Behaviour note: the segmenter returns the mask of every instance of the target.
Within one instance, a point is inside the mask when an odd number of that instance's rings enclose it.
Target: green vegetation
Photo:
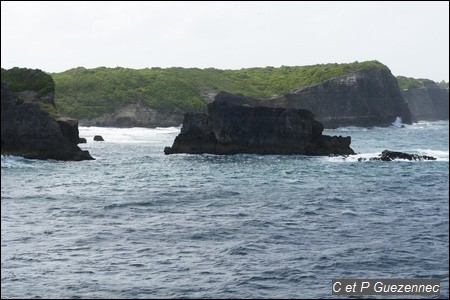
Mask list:
[[[449,88],[449,82],[445,82],[443,79],[442,81],[437,84],[442,88],[450,89]]]
[[[251,68],[236,70],[222,70],[211,68],[206,69],[190,68],[153,68],[149,69],[105,68],[86,69],[82,67],[68,70],[64,72],[51,74],[56,84],[55,101],[60,113],[71,117],[90,119],[112,111],[131,103],[141,103],[158,110],[173,113],[181,113],[189,111],[203,111],[207,105],[201,94],[212,92],[224,91],[232,93],[261,98],[268,98],[274,95],[286,93],[293,89],[304,87],[335,77],[347,74],[355,71],[372,68],[389,69],[378,61],[369,61],[346,64],[324,64],[307,66]]]
[[[428,79],[420,78],[414,78],[402,76],[396,76],[400,89],[400,90],[404,90],[414,88],[418,88],[422,87],[426,84],[429,83],[436,84],[443,88],[447,88],[449,87],[448,82],[442,81],[439,83],[433,81]]]
[[[52,105],[48,103],[43,102],[39,102],[38,104],[41,109],[49,113],[50,116],[55,119],[58,119],[60,116],[55,107]]]
[[[8,70],[1,68],[1,80],[6,82],[12,92],[18,92],[27,90],[31,90],[37,92],[37,97],[39,98],[48,94],[49,93],[55,93],[55,84],[51,76],[42,71],[38,69],[31,69],[14,67],[14,68]]]
[[[36,92],[36,96],[39,98],[55,92],[55,84],[51,76],[38,69],[31,69],[14,67],[14,68],[8,70],[1,68],[1,80],[7,82],[9,89],[13,92],[32,91]],[[38,102],[37,105],[43,110],[49,113],[50,116],[58,119],[59,115],[54,106],[50,103]],[[17,98],[18,103],[23,103],[25,99]]]

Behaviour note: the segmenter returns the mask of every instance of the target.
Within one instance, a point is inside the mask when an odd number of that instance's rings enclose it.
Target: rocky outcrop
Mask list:
[[[403,96],[409,107],[412,113],[417,120],[426,120],[430,121],[441,120],[449,120],[449,89],[441,87],[434,82],[429,80],[422,82],[422,86],[417,88],[412,88],[402,91]]]
[[[285,95],[267,100],[266,105],[270,107],[279,107],[311,110],[316,116],[317,120],[324,124],[325,128],[335,128],[343,126],[361,126],[365,127],[378,126],[389,126],[395,121],[397,117],[401,117],[403,123],[410,124],[413,116],[403,98],[396,79],[388,69],[372,68],[359,71],[343,76],[327,80],[315,85],[295,90]]]
[[[56,108],[56,106],[54,100],[54,93],[52,92],[48,93],[45,95],[40,97],[38,96],[38,92],[30,90],[26,90],[24,91],[16,92],[15,95],[19,101],[27,102],[32,103],[46,103]]]
[[[398,159],[408,160],[410,161],[414,160],[415,161],[432,160],[436,160],[436,158],[431,156],[427,156],[423,155],[423,156],[415,154],[410,154],[402,152],[392,151],[388,150],[384,150],[378,157],[373,157],[368,159],[370,160],[391,161]],[[367,159],[363,158],[359,158],[358,161],[364,161]]]
[[[314,120],[314,115],[309,111],[301,109],[271,108],[259,106],[254,107],[250,104],[259,103],[258,99],[235,96],[219,92],[215,101],[207,105],[207,113],[187,113],[184,118],[181,132],[176,138],[172,146],[164,149],[165,154],[184,153],[198,154],[202,153],[223,154],[249,153],[254,154],[293,154],[316,155],[342,155],[355,154],[350,147],[351,137],[322,136],[323,126],[320,122]]]
[[[79,135],[78,125],[78,121],[76,119],[66,118],[57,118],[56,120],[60,127],[63,136],[67,138],[71,142],[75,144],[78,144],[80,140]]]
[[[124,128],[135,127],[155,127],[162,126],[160,127],[179,126],[182,122],[183,116],[181,115],[172,114],[161,112],[140,104],[131,104],[117,110],[113,113],[104,115],[90,120],[80,120],[80,126],[107,126]]]
[[[41,103],[51,104],[53,101],[52,96],[47,94],[43,96],[45,102],[40,102],[35,96],[31,96],[28,100],[23,95],[31,95],[34,93],[26,93],[22,92],[16,93],[10,91],[6,83],[2,81],[1,86],[1,154],[17,155],[32,159],[45,159],[68,160],[88,160],[93,159],[90,155],[88,151],[82,151],[77,145],[79,137],[77,124],[76,120],[66,119],[55,119],[49,112],[42,108]]]

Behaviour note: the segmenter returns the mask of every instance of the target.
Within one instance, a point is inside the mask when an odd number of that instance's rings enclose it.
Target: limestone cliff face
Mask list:
[[[6,83],[2,81],[1,86],[1,154],[17,155],[32,159],[81,160],[93,160],[88,151],[83,151],[77,146],[78,140],[78,124],[76,120],[68,119],[56,118],[50,115],[46,110],[41,107],[41,103],[51,104],[53,101],[52,95],[43,95],[43,102],[40,102],[38,97],[31,91],[11,92]]]
[[[296,90],[281,96],[267,100],[266,105],[270,107],[280,107],[310,110],[326,128],[334,128],[342,126],[361,126],[365,127],[378,126],[389,126],[395,121],[397,116],[402,117],[402,122],[408,124],[412,123],[412,115],[403,98],[396,79],[389,70],[374,68],[355,72],[351,74],[327,80],[318,84]]]
[[[228,94],[218,94],[215,101],[208,105],[208,113],[189,113],[185,115],[181,132],[176,138],[172,147],[165,147],[164,154],[185,153],[197,154],[201,153],[224,154],[248,153],[253,154],[271,154],[342,155],[355,154],[349,146],[351,141],[350,137],[334,137],[322,135],[323,125],[319,122],[315,121],[312,113],[306,110],[300,109],[271,108],[259,106],[253,107],[249,104],[258,99],[235,96]]]
[[[449,90],[438,86],[436,83],[429,81],[423,83],[423,86],[418,88],[413,88],[402,91],[404,98],[408,105],[412,113],[417,120],[427,120],[431,121],[438,120],[449,120]]]
[[[104,115],[100,117],[89,120],[80,120],[80,126],[100,126],[123,127],[161,127],[178,126],[182,123],[183,117],[182,115],[170,114],[159,112],[146,106],[139,104],[132,104],[117,110],[113,113]]]

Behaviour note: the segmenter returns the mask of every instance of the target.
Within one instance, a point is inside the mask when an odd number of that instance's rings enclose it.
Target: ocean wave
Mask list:
[[[325,157],[326,160],[332,162],[357,162],[361,160],[368,160],[373,157],[377,157],[380,153],[381,152],[373,152],[371,153],[361,153],[353,155],[345,156],[341,156]]]
[[[443,127],[448,128],[449,124],[449,121],[447,120],[440,120],[438,121],[419,121],[410,125],[407,125],[410,129],[417,130],[434,128],[438,128]]]
[[[431,156],[437,158],[437,160],[448,161],[449,161],[449,150],[442,150],[424,149],[417,149],[418,154],[421,155]]]
[[[27,159],[19,156],[9,155],[3,155],[2,153],[1,158],[1,167],[2,169],[15,168],[31,168],[35,166],[38,161],[36,160]]]
[[[102,144],[93,141],[93,137],[96,135],[101,135],[105,141],[101,143],[139,144],[140,143],[151,143],[172,140],[180,131],[180,127],[168,127],[146,128],[142,127],[124,128],[102,127],[79,127],[80,137],[86,138],[87,142],[95,145]]]
[[[380,155],[381,151],[379,152],[359,153],[355,155],[344,156],[340,156],[326,157],[325,160],[332,162],[358,162],[371,161],[370,158],[377,157]],[[408,151],[408,153],[413,152],[416,154],[430,156],[435,157],[437,161],[449,161],[449,151],[436,150],[428,149],[418,149],[415,151]],[[410,162],[410,160],[404,159],[397,159],[394,161],[403,161]],[[424,160],[422,161],[416,161],[419,162],[431,162],[434,160]]]

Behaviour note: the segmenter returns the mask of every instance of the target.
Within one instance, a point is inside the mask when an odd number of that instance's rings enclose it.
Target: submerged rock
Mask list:
[[[384,150],[378,157],[373,157],[368,159],[370,160],[391,161],[398,159],[410,160],[410,161],[414,160],[415,161],[432,160],[436,160],[436,158],[435,157],[422,155],[403,153],[405,152],[399,152],[387,150]],[[364,161],[367,159],[363,158],[359,158],[358,161]]]
[[[269,154],[342,155],[355,154],[350,147],[351,137],[322,136],[323,126],[320,122],[314,120],[314,116],[310,111],[301,109],[272,108],[259,106],[255,107],[251,106],[257,99],[223,93],[218,93],[215,101],[207,105],[207,113],[186,113],[180,134],[176,137],[172,147],[168,147],[164,149],[165,154],[185,153],[198,154],[202,153],[223,154],[249,153],[254,154]]]

